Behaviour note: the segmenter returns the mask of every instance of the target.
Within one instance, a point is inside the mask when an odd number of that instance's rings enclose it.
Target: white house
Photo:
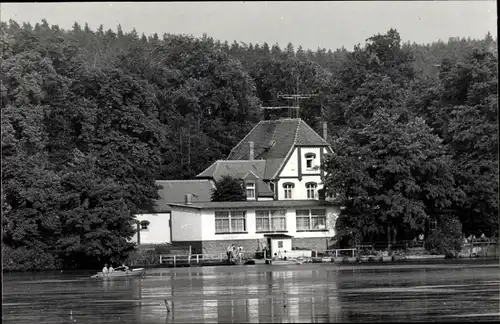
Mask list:
[[[332,152],[326,138],[326,123],[323,128],[323,138],[302,120],[298,118],[262,120],[233,148],[226,160],[218,160],[198,175],[196,180],[181,180],[157,181],[161,185],[160,196],[152,213],[136,215],[140,227],[139,240],[141,244],[151,244],[172,243],[174,247],[185,248],[190,245],[192,251],[214,254],[223,253],[230,244],[242,245],[246,251],[257,251],[265,245],[271,248],[273,254],[283,255],[287,251],[302,248],[324,250],[327,246],[327,239],[334,236],[334,223],[340,209],[320,196],[319,192],[323,187],[324,172],[319,168],[327,154]],[[226,174],[243,179],[248,199],[242,202],[211,202],[210,198],[214,183]]]
[[[198,179],[217,181],[224,175],[230,175],[244,180],[247,197],[246,202],[210,202],[204,203],[188,202],[170,204],[172,211],[172,242],[176,245],[189,245],[196,250],[206,253],[223,253],[229,244],[241,244],[248,251],[254,251],[265,244],[271,248],[273,254],[300,248],[324,250],[327,246],[327,238],[334,236],[333,224],[339,212],[338,208],[319,196],[319,192],[323,187],[324,173],[319,167],[327,154],[332,152],[328,142],[320,136],[300,118],[289,118],[261,121],[233,148],[226,160],[218,160],[197,176]],[[326,123],[322,132],[326,139]]]

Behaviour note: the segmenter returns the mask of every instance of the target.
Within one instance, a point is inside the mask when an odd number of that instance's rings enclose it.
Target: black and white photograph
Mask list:
[[[500,322],[499,153],[497,1],[310,1],[4,2],[0,3],[1,213],[2,239],[2,323],[19,324],[285,323]]]

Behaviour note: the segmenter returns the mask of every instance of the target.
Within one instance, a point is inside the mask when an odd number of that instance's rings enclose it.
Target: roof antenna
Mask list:
[[[290,106],[269,106],[267,107],[261,106],[261,109],[265,109],[270,110],[276,109],[280,110],[284,109],[288,109],[288,118],[299,118],[299,114],[300,110],[299,101],[302,99],[308,99],[319,94],[299,94],[299,84],[300,76],[297,76],[296,85],[296,89],[295,94],[279,94],[276,96],[280,99],[293,100],[294,105]]]

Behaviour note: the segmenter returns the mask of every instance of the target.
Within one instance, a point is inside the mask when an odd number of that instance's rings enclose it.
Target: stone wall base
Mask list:
[[[292,250],[296,249],[315,250],[319,250],[323,251],[326,250],[326,245],[327,243],[326,238],[321,238],[323,237],[317,238],[294,238],[296,237],[292,238]]]
[[[208,254],[219,255],[226,252],[228,247],[233,243],[237,247],[241,245],[244,251],[252,256],[254,252],[262,251],[262,244],[266,240],[258,239],[236,239],[234,240],[218,240],[196,241],[192,241],[172,242],[171,250],[174,252],[180,252],[176,254],[183,254],[189,252],[189,246],[191,246],[191,254]],[[292,238],[292,249],[317,250],[322,251],[326,249],[326,238]]]

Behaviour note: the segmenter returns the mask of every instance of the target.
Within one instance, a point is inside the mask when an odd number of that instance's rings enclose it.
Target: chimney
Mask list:
[[[251,141],[249,143],[249,160],[254,160],[254,143],[255,142]]]
[[[185,204],[187,205],[191,205],[192,203],[192,194],[185,194]]]
[[[325,122],[327,121],[323,122],[323,138],[327,141],[328,141],[327,132],[327,122]]]

